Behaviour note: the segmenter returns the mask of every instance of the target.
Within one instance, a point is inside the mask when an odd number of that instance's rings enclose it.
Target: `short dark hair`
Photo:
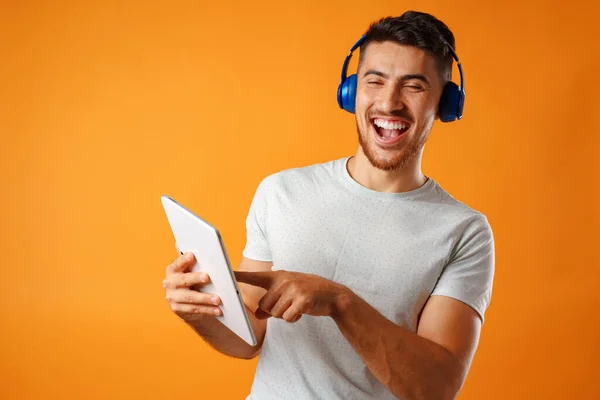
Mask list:
[[[397,17],[385,17],[371,24],[367,30],[365,40],[360,46],[359,67],[362,63],[365,52],[369,44],[373,42],[379,43],[387,41],[391,41],[403,45],[413,46],[428,52],[434,56],[437,62],[438,70],[443,81],[451,81],[453,59],[452,54],[440,36],[444,38],[456,52],[455,39],[453,34],[445,23],[428,13],[413,11],[408,11]]]

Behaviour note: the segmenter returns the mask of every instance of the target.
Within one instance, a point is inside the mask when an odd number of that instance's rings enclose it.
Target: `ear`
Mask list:
[[[434,121],[438,121],[441,120],[440,107],[441,95],[441,93],[439,97],[438,95],[438,99],[436,103],[436,108]]]
[[[438,96],[437,97],[436,108],[434,121],[438,121],[441,120],[440,105],[442,98],[444,85],[442,84],[440,92]]]

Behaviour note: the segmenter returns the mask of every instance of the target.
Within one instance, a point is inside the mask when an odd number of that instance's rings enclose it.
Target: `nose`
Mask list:
[[[402,92],[399,88],[394,85],[388,85],[385,90],[380,91],[380,107],[383,112],[390,114],[394,111],[404,109],[404,104],[402,96]]]

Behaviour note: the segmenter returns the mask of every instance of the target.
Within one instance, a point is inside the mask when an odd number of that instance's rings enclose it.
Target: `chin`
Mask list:
[[[404,169],[415,160],[424,144],[419,141],[415,141],[411,135],[413,132],[409,129],[402,133],[403,137],[392,146],[386,146],[386,143],[382,143],[374,136],[379,134],[372,124],[367,129],[366,135],[362,135],[359,130],[358,135],[359,143],[364,154],[372,166],[383,171],[396,171]],[[414,125],[410,127],[414,129]]]

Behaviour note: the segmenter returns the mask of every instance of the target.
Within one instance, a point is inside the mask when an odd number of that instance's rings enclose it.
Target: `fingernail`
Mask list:
[[[214,314],[216,315],[220,315],[221,312],[220,309],[216,308],[214,310]]]
[[[185,258],[185,259],[189,261],[190,260],[192,259],[192,254],[193,253],[190,252],[186,253]]]
[[[218,300],[219,300],[217,296],[213,296],[212,298],[211,296],[211,302],[216,305],[218,304]]]

